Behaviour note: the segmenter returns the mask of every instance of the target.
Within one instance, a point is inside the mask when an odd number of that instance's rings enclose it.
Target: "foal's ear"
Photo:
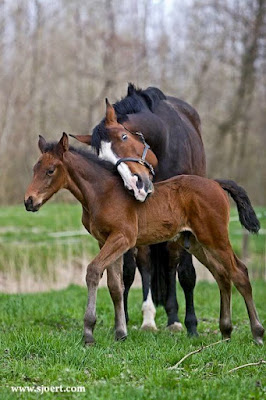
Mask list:
[[[118,122],[117,121],[117,119],[114,107],[110,104],[107,98],[105,99],[106,103],[106,125],[114,123]]]
[[[88,145],[91,145],[92,136],[90,135],[76,135],[70,134],[68,135],[74,138],[80,142],[84,143]]]
[[[60,158],[62,157],[64,152],[68,151],[69,147],[69,142],[67,134],[64,131],[62,135],[62,136],[56,147],[58,154],[60,157]]]
[[[43,136],[39,135],[39,137],[38,146],[42,154],[43,153],[44,153],[45,148],[47,143]]]

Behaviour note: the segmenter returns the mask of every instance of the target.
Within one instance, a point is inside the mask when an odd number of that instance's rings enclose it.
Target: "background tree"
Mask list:
[[[17,203],[22,201],[24,191],[30,176],[32,164],[37,155],[36,140],[39,133],[53,140],[63,131],[87,133],[102,117],[104,110],[104,99],[107,95],[113,103],[126,93],[127,82],[131,81],[141,87],[154,85],[171,94],[190,102],[199,112],[202,120],[204,140],[207,152],[209,176],[233,178],[246,187],[252,198],[258,204],[265,204],[266,159],[265,154],[266,141],[265,128],[266,71],[265,54],[265,0],[195,0],[189,1],[163,0],[101,0],[97,1],[67,0],[0,0],[0,160],[1,178],[0,203]]]

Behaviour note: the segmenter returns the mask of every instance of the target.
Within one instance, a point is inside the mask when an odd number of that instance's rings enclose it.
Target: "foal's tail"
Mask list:
[[[245,190],[241,187],[237,185],[234,181],[230,180],[224,180],[216,179],[215,181],[225,190],[229,193],[235,202],[238,210],[240,222],[247,230],[253,233],[257,233],[260,228],[260,224],[258,220],[249,198]]]

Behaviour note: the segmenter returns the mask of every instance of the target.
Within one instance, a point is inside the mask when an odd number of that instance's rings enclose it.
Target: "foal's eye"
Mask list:
[[[55,168],[51,168],[46,171],[46,175],[50,176],[53,175],[53,174],[55,170]]]
[[[127,140],[128,136],[125,134],[122,135],[122,139],[123,141]]]

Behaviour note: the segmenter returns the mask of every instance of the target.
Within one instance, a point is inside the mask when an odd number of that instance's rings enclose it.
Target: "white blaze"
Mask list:
[[[123,180],[124,184],[129,190],[133,190],[135,198],[141,202],[145,201],[148,193],[142,188],[140,189],[137,188],[137,182],[138,178],[136,175],[132,174],[129,168],[125,162],[121,162],[117,168],[117,169]],[[111,142],[102,141],[99,152],[99,158],[111,162],[114,166],[119,159],[113,151],[111,147]]]

